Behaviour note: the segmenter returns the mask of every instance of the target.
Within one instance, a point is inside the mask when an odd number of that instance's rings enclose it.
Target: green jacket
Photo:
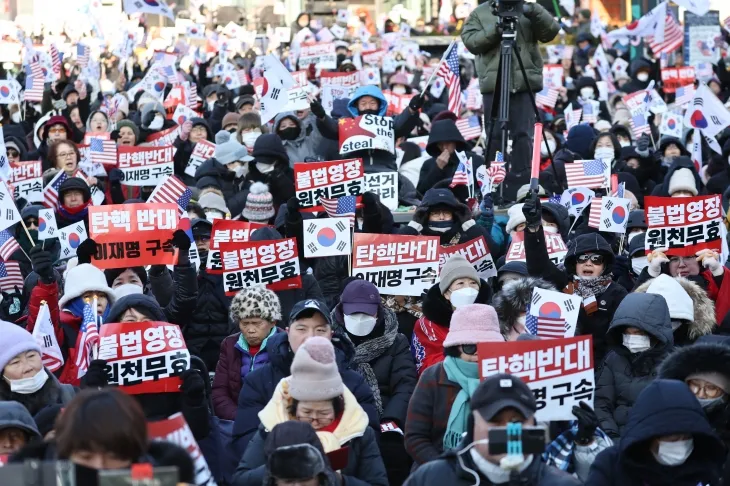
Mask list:
[[[476,56],[476,68],[480,83],[480,89],[483,94],[489,94],[495,91],[500,55],[501,35],[497,27],[497,18],[492,12],[492,4],[495,0],[490,0],[475,8],[466,21],[461,34],[465,47]],[[550,42],[558,33],[561,27],[546,9],[535,3],[524,3],[524,14],[520,16],[517,28],[517,43],[530,86],[535,93],[543,89],[543,60],[537,42]],[[513,53],[511,84],[510,91],[514,93],[528,91],[516,57]]]

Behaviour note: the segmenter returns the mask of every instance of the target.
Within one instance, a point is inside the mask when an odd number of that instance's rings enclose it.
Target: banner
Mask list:
[[[259,223],[220,219],[215,219],[212,224],[211,236],[207,261],[206,266],[207,272],[211,274],[223,274],[223,269],[220,252],[220,245],[227,243],[245,243],[250,241],[250,236],[255,230],[269,226]]]
[[[298,63],[302,69],[306,69],[309,65],[314,64],[318,69],[327,70],[331,69],[336,71],[337,67],[336,51],[334,43],[319,43],[310,45],[302,45],[300,48]]]
[[[125,268],[149,265],[174,264],[177,260],[176,252],[171,242],[173,234],[178,227],[179,210],[176,204],[167,203],[161,204],[136,203],[117,205],[93,206],[89,208],[89,225],[90,237],[96,241],[97,249],[93,261],[94,265],[101,269],[114,268]]]
[[[339,134],[340,154],[344,155],[353,152],[364,150],[383,150],[395,154],[394,141],[394,127],[393,118],[367,114],[354,118],[343,118],[339,120]]]
[[[288,102],[284,110],[287,111],[297,111],[306,110],[310,108],[310,103],[305,87],[296,87],[288,90]]]
[[[666,255],[685,256],[694,256],[696,252],[706,248],[720,252],[722,240],[720,230],[723,218],[721,200],[721,195],[701,196],[677,198],[649,196],[645,197],[645,215],[648,228],[645,237],[645,249],[647,254],[656,249],[661,249]]]
[[[553,264],[557,265],[563,262],[567,253],[567,247],[560,234],[554,233],[544,233],[545,240],[549,257]],[[526,257],[524,243],[524,232],[518,232],[513,235],[511,244],[505,258],[505,262],[518,261],[526,262]]]
[[[666,68],[661,70],[661,76],[663,87],[663,91],[667,94],[675,93],[678,88],[689,85],[694,83],[695,79],[695,72],[694,68],[690,66],[691,67],[671,68]]]
[[[168,129],[158,132],[152,134],[147,137],[145,143],[138,144],[142,147],[157,147],[172,146],[177,138],[180,134],[181,128],[180,124]]]
[[[99,350],[97,359],[108,361],[106,369],[109,385],[124,386],[123,392],[130,394],[165,393],[179,393],[181,382],[179,376],[190,367],[190,354],[178,325],[162,322],[141,322],[107,323],[99,328]]]
[[[43,194],[42,165],[41,161],[30,161],[24,162],[21,161],[17,162],[10,162],[10,176],[8,180],[13,190],[13,199],[23,198],[30,203],[43,203]]]
[[[302,212],[324,211],[319,198],[334,199],[344,196],[358,196],[363,193],[364,179],[364,167],[361,159],[347,159],[338,161],[294,163],[295,190]]]
[[[595,383],[592,343],[592,337],[589,335],[570,338],[508,342],[504,343],[489,342],[477,344],[481,379],[500,373],[508,373],[524,380],[535,396],[537,403],[536,421],[575,420],[571,409],[583,400],[593,407]]]
[[[543,66],[543,86],[547,88],[553,88],[557,89],[563,87],[563,79],[564,69],[561,64],[547,64]]]
[[[387,106],[386,116],[397,116],[407,109],[411,100],[415,95],[415,93],[411,94],[397,94],[387,90],[383,90],[383,94],[388,102],[388,108]]]
[[[354,236],[352,276],[369,281],[377,287],[381,294],[388,295],[420,296],[438,281],[439,257],[439,238],[424,236],[388,235],[356,233]]]
[[[695,14],[689,11],[684,11],[684,43],[683,47],[684,59],[684,64],[690,66],[694,66],[702,62],[707,62],[715,64],[719,59],[720,49],[714,49],[714,38],[722,36],[720,17],[718,10],[712,10],[701,16]]]
[[[301,280],[297,246],[295,237],[281,240],[268,240],[243,243],[221,243],[220,248],[223,271],[223,282],[224,290],[227,296],[233,296],[243,288],[265,284],[267,288],[275,291],[301,288]]]
[[[376,194],[380,197],[380,202],[393,212],[398,209],[398,172],[393,171],[391,172],[383,172],[368,174],[364,174],[364,192],[372,192]]]
[[[351,232],[348,218],[328,218],[307,219],[303,224],[303,236],[304,254],[305,258],[319,258],[329,256],[350,255],[352,250],[351,247]]]
[[[168,176],[173,175],[174,167],[173,158],[175,150],[173,146],[151,147],[136,147],[120,146],[118,149],[118,166],[123,175],[122,185],[131,186],[155,186]]]
[[[194,148],[184,172],[191,177],[195,177],[195,173],[200,165],[205,161],[213,157],[216,149],[216,144],[205,140],[201,140],[195,144]]]
[[[359,87],[361,83],[361,77],[360,72],[356,71],[352,72],[333,72],[323,71],[320,76],[320,87],[329,86],[354,87]]]
[[[497,275],[497,271],[486,241],[483,235],[464,244],[455,245],[446,247],[440,246],[439,263],[439,274],[446,261],[453,255],[458,253],[462,255],[472,264],[480,278],[484,280]]]

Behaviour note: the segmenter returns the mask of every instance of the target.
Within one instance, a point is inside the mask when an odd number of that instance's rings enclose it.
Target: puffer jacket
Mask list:
[[[278,133],[280,123],[286,118],[288,118],[295,122],[300,131],[299,136],[293,140],[282,140],[283,145],[289,157],[290,165],[292,168],[294,163],[300,162],[304,162],[306,158],[318,158],[318,149],[322,140],[322,136],[316,128],[316,124],[303,124],[293,111],[279,113],[275,118],[273,133]]]
[[[652,294],[629,294],[620,304],[609,329],[609,338],[616,344],[606,356],[603,366],[598,376],[594,406],[602,430],[614,440],[621,437],[629,420],[629,413],[641,391],[657,376],[658,365],[673,348],[673,340],[669,310],[663,297]],[[622,335],[626,327],[634,327],[647,333],[652,341],[652,347],[645,352],[631,353],[622,343]]]
[[[494,93],[498,76],[499,54],[501,35],[498,26],[498,19],[492,11],[496,0],[488,0],[474,9],[464,24],[461,36],[465,46],[476,58],[476,66],[482,94]],[[517,25],[517,48],[520,52],[530,86],[533,92],[540,92],[543,87],[543,59],[537,42],[551,42],[559,32],[560,26],[549,12],[537,3],[525,3],[524,14],[519,17]],[[510,92],[514,93],[528,91],[526,86],[515,54],[513,54]]]

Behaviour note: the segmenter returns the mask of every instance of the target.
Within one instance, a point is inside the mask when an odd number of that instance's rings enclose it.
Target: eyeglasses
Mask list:
[[[472,356],[477,354],[477,345],[475,344],[463,344],[465,345],[461,345],[461,351],[465,354],[470,355]]]
[[[48,132],[52,134],[55,134],[66,133],[66,129],[64,127],[56,126],[58,127],[53,127],[49,128]]]
[[[304,413],[297,413],[297,419],[301,421],[305,421],[310,422],[316,421],[320,423],[334,420],[334,410],[329,410],[327,411],[315,411]]]
[[[673,264],[682,264],[687,265],[692,262],[696,262],[696,257],[694,256],[687,256],[683,257],[677,256],[673,256],[669,258],[669,262]]]
[[[599,265],[603,264],[605,259],[603,255],[599,254],[582,254],[577,257],[577,262],[583,264],[590,260],[592,264]]]
[[[64,158],[73,158],[71,157],[75,156],[75,152],[68,152],[66,153],[57,153],[57,158],[61,159]]]
[[[690,380],[687,383],[687,384],[694,395],[697,396],[703,391],[704,396],[708,398],[716,398],[724,394],[723,390],[715,385],[704,381]]]

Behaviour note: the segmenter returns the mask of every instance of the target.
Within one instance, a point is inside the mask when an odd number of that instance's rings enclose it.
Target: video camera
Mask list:
[[[139,465],[133,465],[132,469],[95,471],[85,468],[79,472],[76,466],[68,461],[45,461],[29,460],[22,463],[8,464],[0,468],[0,484],[5,485],[34,486],[127,486],[131,484],[138,486],[177,486],[179,478],[177,467],[158,467],[152,468],[149,464]],[[140,474],[139,466],[145,466],[140,469],[145,474]]]
[[[517,18],[523,14],[524,6],[524,0],[497,0],[496,5],[496,9],[495,14],[501,18]]]

